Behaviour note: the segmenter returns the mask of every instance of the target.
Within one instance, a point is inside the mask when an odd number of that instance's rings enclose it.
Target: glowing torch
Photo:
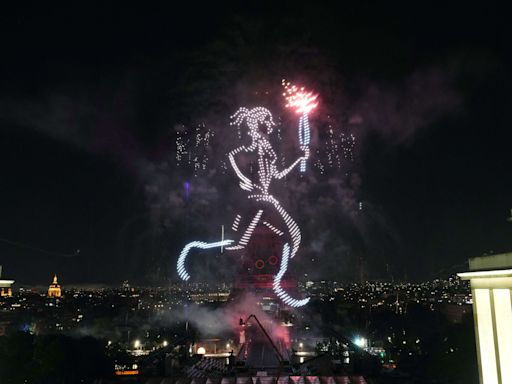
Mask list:
[[[296,113],[301,115],[299,122],[299,128],[298,133],[300,146],[304,149],[308,147],[310,143],[310,129],[308,115],[318,104],[317,99],[318,95],[304,89],[304,87],[298,87],[283,79],[282,84],[285,90],[283,94],[287,102],[286,107],[290,108],[294,108]],[[304,158],[300,164],[300,171],[305,173],[306,167],[306,162]]]

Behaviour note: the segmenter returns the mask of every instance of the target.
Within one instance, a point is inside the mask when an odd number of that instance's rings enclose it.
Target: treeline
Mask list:
[[[0,383],[5,384],[41,384],[88,383],[93,382],[96,378],[112,376],[113,362],[107,353],[104,342],[92,337],[74,338],[63,335],[48,335],[38,336],[22,332],[16,332],[0,338]]]

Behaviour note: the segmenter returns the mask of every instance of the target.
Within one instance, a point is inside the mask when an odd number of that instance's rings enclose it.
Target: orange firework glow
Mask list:
[[[301,114],[309,114],[318,104],[317,100],[318,94],[312,94],[314,92],[306,91],[304,87],[298,87],[288,82],[283,79],[282,84],[285,90],[283,94],[287,102],[286,107],[295,108],[296,113]]]

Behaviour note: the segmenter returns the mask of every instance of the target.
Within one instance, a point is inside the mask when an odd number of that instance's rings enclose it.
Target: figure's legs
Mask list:
[[[264,210],[259,209],[252,219],[238,242],[238,244],[230,247],[226,247],[226,250],[237,250],[245,248],[249,241],[255,228],[260,220]],[[233,226],[237,228],[240,220],[237,218],[241,216],[237,216],[233,225]]]
[[[238,229],[240,222],[242,218],[243,217],[239,214],[237,214],[232,225],[232,230],[236,232]]]
[[[277,296],[286,304],[292,307],[300,307],[305,305],[309,302],[310,298],[306,298],[300,300],[292,298],[281,286],[281,281],[288,268],[288,262],[290,254],[290,248],[287,242],[283,245],[283,250],[281,258],[281,263],[279,271],[274,278],[273,285],[273,289]]]
[[[265,201],[271,203],[276,209],[279,214],[282,218],[287,228],[291,241],[292,245],[290,254],[290,258],[293,258],[297,252],[299,248],[301,240],[301,234],[299,226],[297,224],[274,197],[270,195],[263,195],[256,197],[257,201]]]
[[[286,304],[292,307],[300,307],[305,305],[309,302],[310,298],[301,299],[301,300],[291,297],[281,286],[282,279],[287,270],[289,259],[294,257],[300,247],[301,237],[300,229],[297,224],[274,197],[270,195],[262,195],[260,196],[255,196],[257,201],[263,201],[271,203],[275,208],[285,223],[288,234],[289,233],[292,244],[291,250],[288,243],[284,243],[281,259],[280,267],[278,273],[274,276],[273,285],[273,289],[278,298],[282,300]],[[285,233],[275,226],[265,221],[263,223],[280,237]]]
[[[177,270],[178,274],[181,279],[186,281],[190,279],[190,276],[186,270],[185,265],[185,261],[188,254],[192,248],[208,249],[212,248],[225,246],[231,244],[234,240],[225,240],[217,242],[209,243],[198,241],[194,241],[186,245],[181,252],[178,259],[177,266]]]
[[[284,222],[288,233],[289,233],[292,245],[291,249],[290,258],[293,258],[297,252],[299,248],[301,240],[301,236],[300,229],[297,224],[274,197],[270,195],[251,195],[248,199],[258,202],[264,202],[272,204]],[[228,250],[237,250],[244,249],[250,239],[255,228],[262,218],[263,210],[259,209],[253,217],[237,244],[226,248]],[[265,221],[262,223],[279,236],[283,236],[286,233],[275,226]],[[241,219],[241,215],[237,215],[233,223],[232,230],[237,231],[239,227]]]
[[[263,224],[266,226],[277,235],[279,236],[283,236],[284,234],[284,232],[277,228],[273,225],[266,221],[263,221]]]
[[[198,241],[191,242],[184,247],[179,256],[177,264],[177,271],[180,278],[186,281],[190,279],[190,276],[185,267],[185,261],[191,249],[194,248],[206,249],[218,247],[225,247],[226,250],[236,250],[245,248],[249,241],[255,228],[260,220],[263,213],[263,209],[259,209],[250,222],[236,245],[228,247],[225,246],[233,243],[233,240],[225,240],[213,243],[209,243]],[[242,216],[237,215],[233,223],[232,229],[237,232],[241,217]]]

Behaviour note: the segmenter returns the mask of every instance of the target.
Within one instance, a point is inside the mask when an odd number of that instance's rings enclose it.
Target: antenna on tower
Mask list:
[[[223,243],[224,239],[224,225],[222,225],[221,228],[221,240]],[[221,245],[221,253],[223,253],[224,247],[225,246]]]

